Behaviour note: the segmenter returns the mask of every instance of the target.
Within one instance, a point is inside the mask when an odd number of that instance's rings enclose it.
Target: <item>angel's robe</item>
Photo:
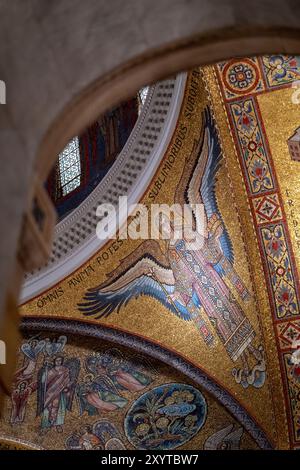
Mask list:
[[[42,427],[45,428],[56,425],[57,426],[64,424],[64,420],[68,403],[70,399],[70,388],[72,384],[68,367],[61,365],[62,366],[57,366],[50,369],[45,368],[42,379],[41,387],[45,386],[45,399],[43,408]]]
[[[80,412],[81,416],[86,410],[89,416],[93,416],[99,414],[98,412],[107,411],[113,411],[119,408],[123,408],[127,403],[127,399],[123,397],[119,394],[114,392],[110,386],[103,383],[103,379],[100,377],[96,377],[93,382],[84,383],[77,387],[77,395],[79,400]]]
[[[116,372],[114,376],[115,381],[124,388],[132,392],[139,391],[143,390],[151,381],[148,377],[141,373],[132,369],[131,373],[126,370],[119,368]]]
[[[25,365],[18,370],[15,374],[14,381],[17,383],[21,383],[19,382],[25,381],[29,384],[32,380],[36,365],[36,359],[33,359],[29,358],[29,359]]]
[[[170,242],[169,247],[169,254],[170,263],[175,279],[175,295],[180,298],[183,305],[188,306],[191,302],[195,303],[195,293],[198,298],[210,322],[227,351],[232,360],[236,361],[251,342],[255,335],[253,328],[240,306],[234,298],[232,293],[214,266],[218,261],[222,260],[222,253],[215,243],[206,241],[203,247],[198,250],[188,250],[184,240],[175,240]],[[245,290],[246,289],[242,289],[241,296]]]
[[[11,398],[12,404],[11,421],[10,419],[11,424],[14,424],[21,423],[24,421],[26,409],[27,402],[30,395],[34,389],[34,387],[25,386],[27,387],[23,390],[15,389],[12,393]]]

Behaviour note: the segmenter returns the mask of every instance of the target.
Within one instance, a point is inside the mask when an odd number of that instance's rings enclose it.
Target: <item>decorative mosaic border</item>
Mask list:
[[[231,128],[232,135],[235,143],[252,213],[268,288],[268,293],[272,312],[272,316],[281,368],[289,417],[290,442],[295,446],[300,444],[300,427],[299,392],[290,362],[293,340],[300,339],[300,299],[299,280],[287,224],[285,212],[274,168],[272,157],[262,119],[257,98],[260,93],[271,91],[275,89],[291,87],[295,81],[300,80],[300,57],[273,55],[259,58],[245,59],[241,58],[217,64],[215,68]]]
[[[202,370],[191,363],[176,353],[146,339],[129,333],[102,325],[63,319],[57,319],[34,317],[23,318],[21,328],[26,331],[35,330],[47,330],[91,337],[113,342],[130,348],[159,360],[171,366],[185,375],[196,383],[218,400],[241,424],[257,443],[261,449],[268,450],[272,449],[273,445],[262,430],[241,404],[226,390],[217,383]]]

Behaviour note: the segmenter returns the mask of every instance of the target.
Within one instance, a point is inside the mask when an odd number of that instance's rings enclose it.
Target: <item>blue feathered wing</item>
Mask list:
[[[222,157],[221,147],[217,133],[209,108],[207,107],[203,115],[204,119],[204,134],[193,170],[186,193],[186,202],[191,204],[204,203],[205,211],[207,222],[215,213],[221,221],[223,219],[219,209],[216,196],[216,189],[217,175],[221,165]],[[225,226],[223,224],[223,231],[220,237],[220,242],[223,254],[228,260],[232,264],[234,260],[233,246]],[[215,265],[215,269],[223,275],[221,266]]]
[[[122,273],[120,277],[104,288],[99,287],[87,290],[85,294],[82,302],[77,305],[79,309],[85,316],[98,315],[94,318],[100,318],[109,316],[114,311],[119,312],[120,308],[127,305],[132,298],[136,299],[143,295],[153,297],[172,312],[182,319],[187,320],[191,319],[189,312],[180,302],[168,300],[168,295],[174,293],[174,285],[175,281],[171,270],[161,266],[146,255],[126,272]],[[145,274],[151,267],[155,272],[155,277]],[[164,282],[167,277],[168,283]]]

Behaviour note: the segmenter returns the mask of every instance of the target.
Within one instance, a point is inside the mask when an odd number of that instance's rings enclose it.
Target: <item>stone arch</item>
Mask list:
[[[217,30],[206,35],[199,35],[177,41],[149,51],[134,58],[120,65],[111,71],[96,79],[69,101],[50,125],[41,143],[36,156],[36,167],[39,174],[46,176],[59,152],[72,136],[76,135],[101,114],[111,107],[128,98],[135,93],[145,84],[151,84],[179,72],[188,70],[193,67],[210,64],[235,57],[251,56],[271,53],[300,54],[300,30],[273,28],[267,29],[261,28],[251,29],[245,31],[241,29],[231,30],[232,29]]]

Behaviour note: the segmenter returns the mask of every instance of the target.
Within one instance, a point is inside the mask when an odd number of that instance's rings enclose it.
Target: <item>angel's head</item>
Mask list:
[[[30,339],[28,342],[32,349],[34,349],[37,345],[39,341],[37,339],[33,338],[34,339]]]
[[[106,373],[109,366],[109,363],[107,361],[103,362],[102,361],[98,361],[95,368],[95,373],[98,374],[104,374]]]
[[[171,259],[172,260],[176,262],[178,262],[180,260],[180,256],[179,255],[175,249],[173,249],[169,251],[169,256]]]
[[[54,365],[55,367],[59,367],[63,365],[64,360],[63,356],[56,356],[54,360]]]
[[[84,378],[84,382],[87,384],[91,384],[93,382],[94,378],[92,374],[86,374]]]
[[[86,359],[85,363],[85,367],[87,371],[93,374],[97,373],[96,372],[96,367],[99,360],[98,356],[90,356]]]
[[[170,207],[164,207],[160,206],[157,213],[155,214],[154,218],[156,226],[156,229],[159,233],[161,239],[166,239],[175,241],[181,239],[187,239],[187,241],[194,240],[195,236],[194,219],[192,209],[187,205],[174,204]]]

